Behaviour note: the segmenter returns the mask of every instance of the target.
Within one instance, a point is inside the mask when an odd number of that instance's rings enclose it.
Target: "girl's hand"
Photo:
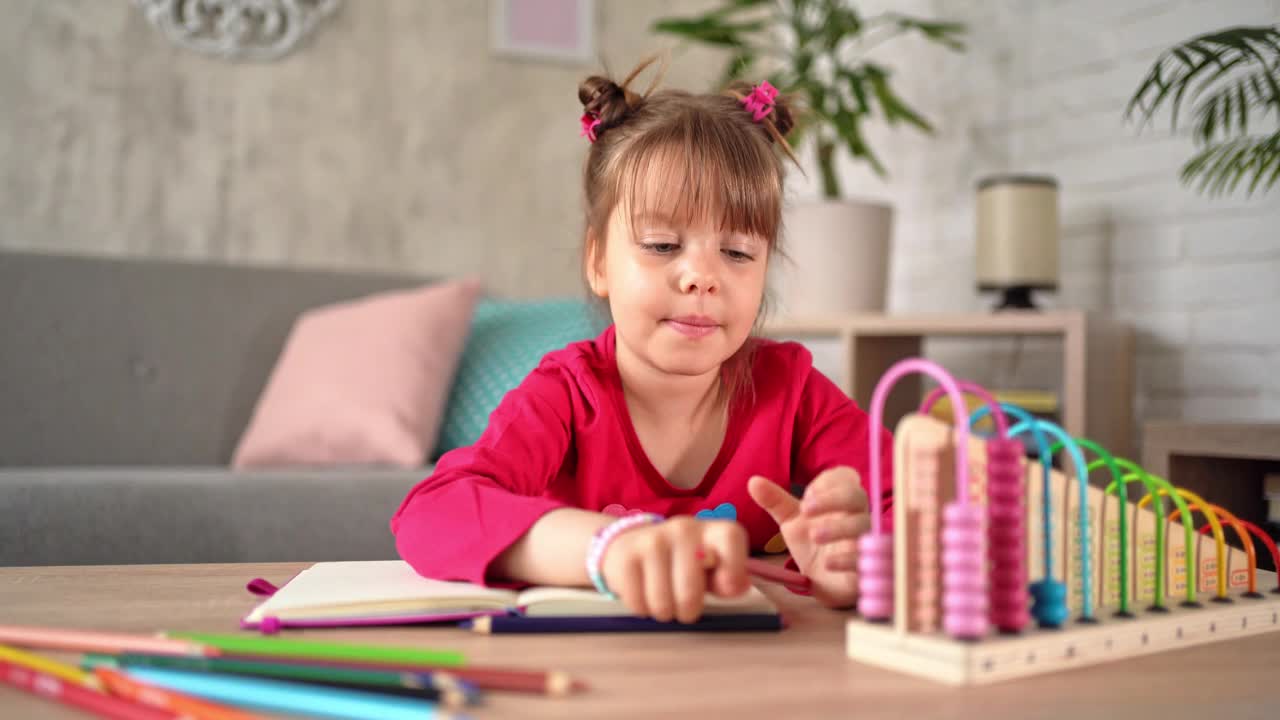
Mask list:
[[[778,524],[789,551],[801,572],[810,578],[814,597],[829,608],[847,608],[855,605],[858,596],[856,566],[857,556],[857,538],[871,527],[867,496],[861,485],[857,472],[848,467],[838,467],[821,472],[806,488],[801,501],[779,485],[761,476],[750,478],[748,489],[752,497]]]
[[[679,515],[657,524],[627,530],[615,537],[606,548],[601,564],[601,572],[607,585],[635,614],[663,621],[674,619],[687,623],[695,622],[702,614],[705,593],[709,590],[718,596],[733,597],[745,593],[750,586],[745,565],[749,547],[745,529],[736,522],[721,520],[701,520]]]

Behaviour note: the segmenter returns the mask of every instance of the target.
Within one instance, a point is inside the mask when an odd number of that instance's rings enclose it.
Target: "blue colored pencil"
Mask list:
[[[439,711],[435,702],[366,692],[332,688],[301,683],[250,677],[158,668],[128,667],[125,672],[139,681],[225,704],[262,711],[301,714],[338,720],[429,720],[433,718],[459,718],[456,714]]]
[[[705,615],[694,623],[686,624],[674,621],[661,622],[651,618],[606,616],[542,617],[512,616],[485,616],[462,622],[462,626],[484,634],[533,633],[614,633],[637,632],[716,632],[777,631],[783,628],[782,618],[778,615],[756,614],[734,614],[730,615]]]
[[[417,697],[438,702],[447,707],[479,703],[481,691],[472,683],[453,677],[445,672],[403,671],[323,665],[310,665],[279,662],[137,654],[106,655],[89,653],[84,655],[81,664],[87,669],[105,665],[110,668],[147,667],[249,676]]]

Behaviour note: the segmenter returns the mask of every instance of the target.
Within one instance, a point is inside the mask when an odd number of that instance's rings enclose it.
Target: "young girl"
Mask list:
[[[868,528],[868,416],[813,366],[803,346],[750,337],[761,315],[767,266],[778,250],[787,133],[793,125],[791,110],[767,83],[702,96],[674,90],[638,93],[628,87],[646,62],[619,84],[596,75],[581,83],[582,133],[590,143],[584,174],[586,217],[584,268],[590,291],[607,302],[614,323],[598,337],[548,354],[522,384],[505,396],[476,445],[444,454],[432,475],[414,487],[390,521],[400,555],[423,576],[452,580],[590,586],[619,597],[635,614],[690,622],[699,618],[706,592],[735,597],[750,587],[744,562],[750,552],[784,544],[818,600],[830,607],[851,607],[857,599],[856,538]],[[892,439],[882,431],[882,487],[890,487]],[[806,485],[801,501],[788,491],[793,483]]]

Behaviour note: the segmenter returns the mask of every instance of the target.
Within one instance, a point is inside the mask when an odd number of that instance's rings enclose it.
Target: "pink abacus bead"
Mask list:
[[[859,570],[859,594],[868,593],[872,595],[891,595],[893,591],[893,584],[892,577],[865,576]]]
[[[977,639],[985,635],[988,629],[988,623],[984,613],[968,615],[947,614],[944,618],[943,624],[945,632],[952,637],[963,639]]]
[[[858,553],[859,590],[858,611],[863,617],[873,620],[884,620],[891,617],[893,602],[893,537],[889,534],[866,533],[858,539]]]
[[[944,510],[942,541],[943,591],[943,627],[949,635],[959,638],[978,638],[987,631],[987,615],[984,507],[951,502]]]
[[[987,608],[987,599],[983,593],[956,593],[952,592],[945,596],[942,605],[944,614],[959,614],[968,615],[978,613],[985,613]]]

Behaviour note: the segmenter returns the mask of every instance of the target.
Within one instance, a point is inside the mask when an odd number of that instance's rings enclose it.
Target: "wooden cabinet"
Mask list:
[[[843,357],[842,377],[832,378],[861,406],[867,409],[876,383],[893,364],[902,359],[922,355],[924,339],[932,337],[1005,337],[1028,336],[1052,337],[1060,339],[1062,425],[1069,434],[1094,440],[1120,456],[1133,458],[1133,330],[1104,315],[1079,311],[1052,311],[973,314],[867,314],[782,320],[765,325],[765,336],[794,338],[821,337],[838,339]],[[889,428],[919,404],[923,389],[934,385],[922,375],[903,377],[886,402],[885,421]]]
[[[1142,466],[1150,472],[1166,479],[1175,486],[1192,491],[1210,503],[1222,506],[1241,519],[1250,521],[1267,530],[1272,537],[1280,541],[1280,524],[1269,523],[1265,493],[1266,477],[1280,473],[1280,424],[1236,423],[1207,423],[1172,421],[1152,421],[1144,425]],[[1268,553],[1258,552],[1259,567],[1274,569]],[[1238,546],[1233,533],[1227,533],[1228,543]]]

